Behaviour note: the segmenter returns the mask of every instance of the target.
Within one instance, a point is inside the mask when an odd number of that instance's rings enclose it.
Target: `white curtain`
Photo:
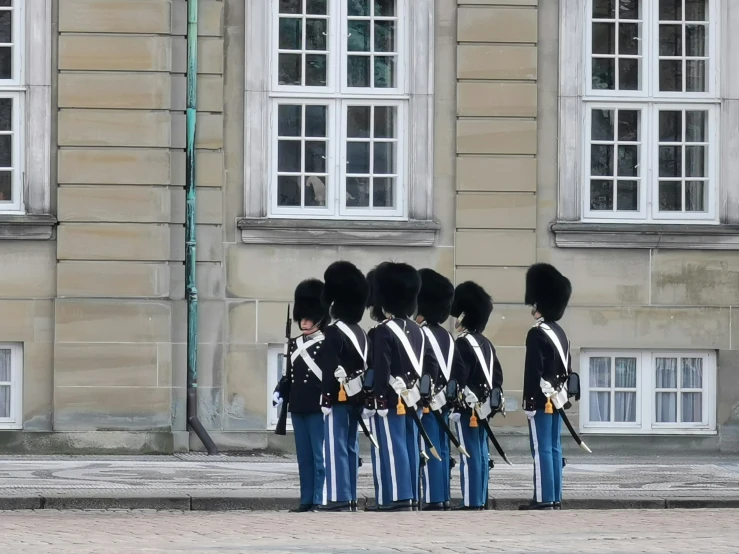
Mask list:
[[[594,389],[611,387],[611,357],[592,357],[589,361],[589,372],[590,388]],[[590,422],[610,422],[610,407],[611,393],[608,391],[591,391],[589,397],[590,402],[589,415]]]
[[[9,383],[5,385],[0,385],[0,417],[6,418],[11,416],[11,388],[9,384],[11,379],[11,359],[9,350],[0,350],[0,383]]]
[[[656,380],[655,385],[656,389],[673,389],[677,388],[677,358],[656,358]],[[677,392],[657,392],[656,394],[656,422],[677,422]]]
[[[637,389],[637,367],[635,358],[616,358],[615,362],[615,387],[618,389]],[[614,420],[617,422],[636,422],[636,391],[617,391],[615,394],[615,405],[614,403],[615,415]]]
[[[702,389],[702,358],[682,358],[681,385],[683,389]],[[703,420],[702,413],[702,392],[682,392],[681,422],[700,422]]]

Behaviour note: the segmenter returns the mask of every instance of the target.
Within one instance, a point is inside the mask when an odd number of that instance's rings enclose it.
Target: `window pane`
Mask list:
[[[348,87],[370,87],[371,82],[370,79],[371,56],[348,56]]]
[[[374,161],[373,174],[396,174],[395,163],[395,144],[391,142],[376,142],[374,145]]]
[[[615,23],[593,23],[593,54],[615,54]]]
[[[395,0],[374,0],[375,12],[374,10],[375,16],[388,17],[395,16]]]
[[[296,176],[278,176],[278,206],[290,207],[301,206],[300,181],[300,177]]]
[[[707,88],[706,77],[706,62],[703,60],[686,60],[686,92],[706,92]]]
[[[299,54],[279,54],[279,85],[296,86],[301,86],[302,62],[302,56]]]
[[[682,358],[682,364],[681,387],[689,389],[699,389],[703,387],[703,358]]]
[[[707,199],[706,198],[706,181],[686,181],[685,186],[685,210],[691,212],[706,212]]]
[[[279,0],[279,13],[284,14],[298,14],[302,13],[301,4],[302,6],[302,0]]]
[[[682,0],[659,0],[659,19],[665,21],[677,21],[682,20]]]
[[[305,86],[325,86],[327,82],[327,73],[326,64],[327,56],[323,54],[308,54],[306,57],[306,73]]]
[[[682,177],[682,150],[680,146],[659,146],[659,177]]]
[[[305,201],[304,205],[308,207],[326,207],[326,177],[322,176],[307,176],[305,179],[305,188],[304,192],[305,196]]]
[[[351,138],[369,138],[370,135],[371,106],[350,106],[347,110],[347,136]]]
[[[327,19],[306,19],[306,50],[327,50]]]
[[[639,19],[640,17],[639,6],[640,8],[640,0],[620,0],[620,5],[619,9],[620,13],[619,17],[622,19]]]
[[[615,392],[615,407],[614,405],[615,413],[614,422],[636,422],[636,392]]]
[[[592,180],[590,190],[590,209],[596,211],[613,211],[613,181],[597,180]]]
[[[326,158],[327,154],[326,150],[327,144],[325,141],[305,141],[305,173],[326,173]]]
[[[592,85],[593,89],[602,90],[613,90],[615,87],[615,59],[596,59],[598,58],[592,60]]]
[[[396,133],[395,126],[395,117],[396,107],[388,107],[378,106],[374,108],[374,138],[395,138]]]
[[[611,18],[611,19],[615,17],[615,4],[616,0],[593,0],[593,17],[596,18]]]
[[[637,384],[636,385],[637,362],[636,358],[617,357],[615,360],[615,388],[636,388]]]
[[[0,14],[0,43],[12,43],[12,11],[2,11]]]
[[[678,111],[666,111],[664,110],[659,112],[659,142],[682,142],[682,112]]]
[[[677,366],[678,360],[675,358],[655,358],[656,370],[656,381],[655,385],[657,389],[672,389],[677,388]]]
[[[614,141],[614,124],[613,120],[614,114],[614,110],[593,109],[591,117],[591,139],[595,141]]]
[[[347,173],[354,174],[369,174],[370,168],[370,144],[367,142],[349,142],[347,145]]]
[[[706,11],[708,0],[685,0],[685,19],[688,21],[707,21]]]
[[[688,145],[685,149],[685,173],[686,177],[706,177],[705,158],[706,160],[706,147],[702,146],[692,146]]]
[[[656,421],[660,423],[673,423],[677,421],[677,393],[673,392],[666,393],[660,392],[656,392]]]
[[[395,56],[376,56],[375,58],[374,77],[375,75],[374,86],[377,88],[395,88]]]
[[[682,83],[682,71],[683,65],[681,60],[660,60],[659,67],[660,91],[669,92],[675,91],[679,92],[683,90]]]
[[[11,408],[10,404],[11,400],[11,386],[0,386],[0,417],[5,418],[9,418],[11,414]]]
[[[280,18],[279,23],[279,48],[285,50],[301,50],[302,46],[302,19],[292,18]]]
[[[348,29],[349,33],[348,38],[348,50],[355,52],[370,52],[371,48],[370,25],[370,21],[364,20],[349,20],[348,25]]]
[[[669,212],[674,211],[682,211],[682,191],[681,182],[665,181],[659,183],[659,211]]]
[[[348,16],[370,16],[370,0],[348,0]]]
[[[611,385],[611,357],[591,357],[589,360],[589,368],[590,388],[609,388]]]
[[[12,144],[13,137],[10,135],[0,135],[0,167],[4,168],[8,168],[13,167]]]
[[[707,111],[686,111],[686,142],[706,142],[707,118]]]
[[[0,47],[0,79],[12,79],[12,47]]]
[[[702,393],[692,392],[687,393],[682,393],[681,421],[685,423],[699,423],[703,421],[702,408]]]
[[[618,141],[640,141],[639,124],[639,111],[635,110],[619,110],[618,115]]]
[[[619,90],[640,90],[640,81],[639,74],[640,60],[636,59],[619,59]]]
[[[305,131],[305,137],[327,137],[327,106],[322,106],[308,105],[305,109],[306,120]]]
[[[373,206],[383,208],[394,208],[394,178],[384,178],[373,178]]]
[[[0,201],[12,201],[12,171],[0,171]]]
[[[297,137],[301,135],[302,127],[302,106],[298,105],[279,105],[278,110],[278,136],[283,137]]]
[[[638,211],[638,181],[625,181],[619,180],[617,184],[617,211]]]
[[[618,154],[619,158],[618,163],[618,176],[630,177],[634,177],[638,176],[638,147],[635,145],[619,145],[618,150]]]
[[[346,203],[347,207],[369,207],[369,198],[370,182],[369,178],[364,177],[360,178],[353,178],[351,177],[346,179]]]
[[[706,56],[706,27],[703,25],[687,25],[685,30],[686,34],[686,52],[687,56],[694,56],[701,57]]]
[[[307,14],[323,15],[327,15],[327,0],[306,0]]]
[[[395,52],[396,30],[395,32],[396,23],[393,21],[377,21],[375,24],[375,52]]]
[[[278,172],[286,172],[297,173],[301,172],[301,141],[297,140],[278,140]]]
[[[607,392],[590,392],[590,399],[589,420],[592,422],[610,422],[610,403],[611,393]]]
[[[682,56],[682,25],[659,25],[659,52],[660,56]]]
[[[619,53],[622,55],[638,55],[640,52],[639,27],[640,25],[635,23],[633,24],[622,23],[619,27]]]
[[[614,147],[610,145],[591,145],[591,175],[596,176],[613,176],[614,167],[613,160],[613,153]]]
[[[4,350],[0,350],[0,382],[11,382],[11,351],[7,349],[2,349]]]

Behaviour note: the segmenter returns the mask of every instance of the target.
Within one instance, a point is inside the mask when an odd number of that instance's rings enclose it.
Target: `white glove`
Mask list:
[[[385,409],[381,410],[377,410],[377,415],[378,415],[382,418],[386,418],[388,415],[388,409]]]
[[[449,418],[450,422],[457,423],[459,422],[461,418],[461,414],[458,412],[454,412],[450,413]]]
[[[403,398],[407,406],[413,408],[417,406],[421,399],[420,392],[417,387],[412,388],[414,389],[409,389],[406,394]]]
[[[547,398],[551,398],[556,394],[556,390],[554,388],[552,384],[542,378],[540,381],[540,386],[543,393]]]
[[[329,407],[321,407],[321,410],[324,416],[326,416],[330,415],[332,409]]]
[[[372,410],[365,408],[364,408],[362,412],[362,419],[367,420],[372,418],[377,412],[376,410]]]
[[[535,414],[536,414],[536,410],[532,410],[534,411],[524,411],[524,412],[528,419],[534,418]]]
[[[466,404],[471,407],[478,403],[478,399],[477,397],[470,389],[466,388],[464,392],[464,399]]]
[[[279,406],[282,404],[283,400],[281,397],[278,392],[274,392],[272,398],[273,406]]]
[[[338,366],[337,370],[333,373],[338,381],[342,384],[346,382],[347,374],[345,370],[342,366]]]
[[[407,392],[407,388],[405,383],[402,378],[395,377],[391,377],[389,383],[393,389],[398,395],[402,395]]]

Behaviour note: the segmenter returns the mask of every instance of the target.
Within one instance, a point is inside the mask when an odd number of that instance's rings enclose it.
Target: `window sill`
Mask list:
[[[616,223],[599,223],[563,222],[551,224],[551,229],[555,236],[555,245],[564,248],[616,248],[631,249],[635,248],[650,249],[658,248],[667,249],[734,250],[739,250],[739,225],[672,224]]]
[[[32,214],[22,215],[0,214],[0,240],[49,240],[53,238],[54,234],[54,228],[57,224],[57,220],[52,214],[44,214],[38,215]]]
[[[327,245],[356,246],[405,246],[426,247],[435,245],[436,234],[441,225],[434,221],[411,220],[407,221],[360,221],[248,218],[242,218],[238,222],[242,242],[249,244]]]
[[[622,428],[607,429],[602,428],[587,428],[579,430],[582,435],[595,436],[608,436],[612,435],[633,436],[659,436],[663,435],[676,436],[714,436],[718,434],[718,430],[704,429],[678,428],[648,429]]]

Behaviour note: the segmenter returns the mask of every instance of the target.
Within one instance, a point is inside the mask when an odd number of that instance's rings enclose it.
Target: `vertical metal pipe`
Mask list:
[[[217,447],[199,420],[198,415],[197,370],[198,335],[198,294],[196,284],[196,226],[195,222],[196,200],[196,165],[195,138],[197,114],[197,79],[198,53],[197,49],[198,31],[198,0],[188,0],[187,5],[188,12],[187,39],[187,94],[186,127],[187,134],[186,149],[186,240],[185,263],[187,315],[187,421],[190,427],[200,439],[210,455],[218,454]]]

